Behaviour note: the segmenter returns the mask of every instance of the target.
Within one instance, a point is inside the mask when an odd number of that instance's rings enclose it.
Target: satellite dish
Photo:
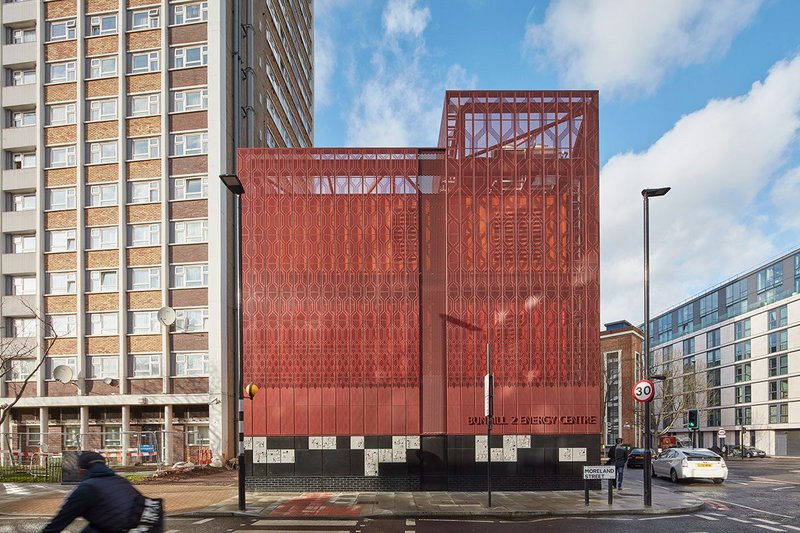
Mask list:
[[[160,323],[165,326],[170,326],[175,323],[176,318],[176,314],[174,309],[168,306],[165,306],[160,309],[157,314],[157,318]]]
[[[67,384],[71,382],[73,378],[73,373],[72,369],[68,366],[64,365],[57,365],[53,370],[53,378],[60,383]]]

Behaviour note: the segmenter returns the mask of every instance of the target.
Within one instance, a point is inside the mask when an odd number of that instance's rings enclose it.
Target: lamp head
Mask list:
[[[659,188],[643,189],[642,192],[642,196],[648,198],[662,196],[666,195],[671,189],[671,187],[663,187]]]
[[[653,374],[655,375],[651,375],[650,378],[652,380],[661,381],[665,381],[667,378],[667,376],[662,374]]]
[[[236,195],[243,195],[245,191],[242,183],[239,178],[237,174],[224,174],[220,175],[220,179],[231,192]]]

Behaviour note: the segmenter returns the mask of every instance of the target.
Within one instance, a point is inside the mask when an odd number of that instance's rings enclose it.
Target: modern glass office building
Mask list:
[[[437,148],[362,149],[240,149],[240,174],[246,190],[243,206],[244,243],[245,379],[263,390],[247,406],[248,485],[255,488],[474,489],[485,487],[487,459],[491,453],[495,488],[532,490],[582,487],[580,465],[599,461],[600,408],[598,354],[599,348],[598,104],[596,92],[447,91]],[[487,368],[487,343],[496,382],[493,437],[487,442],[483,383]]]
[[[656,372],[668,377],[663,386],[669,404],[659,422],[658,430],[689,436],[686,413],[691,408],[699,411],[698,443],[705,446],[722,443],[753,445],[775,455],[800,455],[800,270],[800,250],[795,250],[726,282],[659,315],[650,324],[651,360]],[[655,412],[662,409],[657,400]]]

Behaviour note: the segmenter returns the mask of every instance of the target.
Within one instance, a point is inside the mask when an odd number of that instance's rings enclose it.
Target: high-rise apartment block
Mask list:
[[[51,453],[66,449],[95,448],[123,461],[216,461],[231,457],[233,402],[233,287],[228,252],[232,243],[229,194],[217,176],[235,171],[235,150],[237,146],[308,147],[312,141],[312,0],[221,1],[171,0],[5,0],[0,6],[2,26],[2,137],[0,144],[2,187],[2,343],[5,362],[0,378],[0,406],[8,415],[0,428],[4,451]],[[175,310],[175,324],[163,326],[156,313],[167,305]],[[18,402],[13,403],[27,376],[32,377]]]

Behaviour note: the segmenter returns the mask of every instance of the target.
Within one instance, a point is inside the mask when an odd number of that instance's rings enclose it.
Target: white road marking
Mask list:
[[[267,520],[257,520],[250,525],[255,526],[304,526],[327,527],[344,526],[351,527],[359,525],[357,520],[320,520],[298,519],[294,520],[278,519],[269,519]]]
[[[742,523],[751,523],[749,520],[741,519],[733,517],[726,517],[730,520],[731,520]]]
[[[789,485],[787,486],[778,487],[771,489],[774,491],[778,491],[783,490],[796,488],[795,487],[794,485]]]
[[[790,525],[785,524],[781,524],[781,527],[784,527],[789,528],[796,531],[800,531],[800,527],[798,527]]]
[[[302,530],[306,533],[350,533],[350,529],[346,530]],[[268,530],[261,529],[255,530],[247,529],[249,530],[239,529],[233,533],[263,533]],[[298,530],[294,529],[290,530],[274,530],[270,529],[269,532],[272,533],[298,533]]]
[[[795,517],[767,511],[740,504],[721,500],[716,500],[726,504],[744,508],[764,514],[766,514],[774,516],[778,516],[784,518],[795,519]]]
[[[698,514],[694,516],[696,516],[699,518],[700,518],[711,521],[718,521],[718,518],[713,518],[715,517],[707,516],[702,514]]]
[[[722,517],[726,516],[726,515],[719,513],[712,513],[710,512],[706,514],[716,516]]]
[[[767,529],[771,531],[786,531],[785,529],[781,529],[776,527],[761,525],[763,524],[753,524],[754,526],[759,527],[762,529]]]
[[[207,518],[197,521],[193,522],[194,525],[204,524],[210,522],[214,520],[214,518]]]
[[[653,520],[672,519],[681,518],[684,516],[678,515],[676,516],[660,516],[654,517],[640,518],[637,520],[644,521],[648,520]]]
[[[773,521],[760,518],[753,518],[753,520],[754,520],[765,523],[775,525],[780,525],[780,523],[778,522]]]
[[[406,522],[406,526],[414,526],[415,524],[415,520],[413,519],[407,519]]]
[[[169,530],[164,533],[178,533],[179,531],[180,530],[176,530],[172,529],[174,530]]]

